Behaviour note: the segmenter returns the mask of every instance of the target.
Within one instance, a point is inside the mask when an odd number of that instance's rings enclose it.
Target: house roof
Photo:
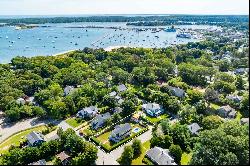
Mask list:
[[[121,113],[123,109],[120,107],[115,107],[113,110],[114,113]]]
[[[238,111],[233,110],[227,115],[235,117],[237,112]]]
[[[35,97],[29,97],[25,100],[30,103],[34,102]]]
[[[22,104],[20,103],[24,104],[25,103],[25,99],[21,98],[19,98],[15,101],[19,104]]]
[[[65,151],[62,152],[56,155],[60,160],[60,161],[64,161],[64,160],[69,158],[71,157],[67,154],[66,153]]]
[[[46,165],[46,163],[45,159],[43,159],[29,164],[27,165]]]
[[[222,110],[226,112],[230,112],[235,109],[233,109],[233,108],[228,105],[224,106],[222,106],[218,109],[221,110]]]
[[[240,121],[241,124],[249,124],[249,118],[242,118]]]
[[[74,90],[74,87],[72,86],[66,86],[64,90],[64,93],[67,95]]]
[[[124,123],[126,124],[123,124],[115,126],[115,128],[112,132],[111,135],[114,136],[118,135],[122,135],[128,131],[131,130],[132,127],[131,126],[129,123]]]
[[[111,116],[109,112],[108,112],[104,114],[97,115],[95,119],[94,117],[94,120],[90,123],[92,124],[96,124],[101,125],[102,124],[107,120],[111,118]]]
[[[159,147],[155,147],[151,149],[146,152],[146,154],[151,160],[159,165],[177,165],[174,161],[174,159],[169,155],[169,151],[167,149],[163,149]]]
[[[112,92],[108,94],[112,97],[116,96],[117,93],[114,91],[112,91]]]
[[[43,135],[37,132],[33,131],[27,135],[27,139],[29,143],[33,145],[36,141],[42,141],[40,140],[44,141],[44,138],[41,136]]]
[[[193,123],[189,125],[188,124],[188,128],[192,134],[198,134],[198,132],[201,128],[197,123]]]
[[[98,112],[98,108],[94,106],[89,106],[91,107],[86,107],[80,111],[79,112],[83,114],[85,113],[90,114],[94,113],[94,114]]]
[[[175,96],[182,97],[185,95],[185,91],[182,89],[170,86],[168,86],[169,87],[167,88],[173,92]]]
[[[133,114],[132,118],[137,119],[141,118],[139,117],[141,116],[137,113],[135,114]]]
[[[159,104],[155,103],[146,103],[148,104],[143,104],[142,107],[147,110],[156,110],[161,109],[161,106]]]
[[[123,91],[127,90],[127,87],[123,84],[122,84],[118,86],[118,90],[119,92],[123,92]]]
[[[240,101],[244,98],[242,96],[234,95],[229,95],[227,96],[226,97],[226,98],[232,100],[236,101]]]
[[[118,104],[121,104],[125,101],[123,99],[119,99],[118,102]]]

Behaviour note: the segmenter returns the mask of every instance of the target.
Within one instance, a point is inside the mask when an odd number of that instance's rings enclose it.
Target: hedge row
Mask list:
[[[95,137],[91,137],[90,140],[91,140],[96,144],[102,147],[103,150],[108,153],[120,146],[128,142],[133,139],[133,138],[138,136],[147,131],[149,129],[147,128],[144,129],[134,135],[124,139],[125,140],[123,140],[112,146],[111,147],[105,144],[103,144]]]
[[[153,162],[152,162],[145,156],[142,161],[144,163],[147,165],[154,165]]]

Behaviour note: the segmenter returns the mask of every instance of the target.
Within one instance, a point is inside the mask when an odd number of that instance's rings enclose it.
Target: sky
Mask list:
[[[91,14],[157,14],[228,14],[241,14],[248,15],[249,11],[249,0],[0,0],[0,15],[58,15]]]

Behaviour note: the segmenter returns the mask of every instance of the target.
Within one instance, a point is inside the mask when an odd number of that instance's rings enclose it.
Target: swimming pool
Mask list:
[[[141,129],[138,127],[134,128],[133,131],[134,133],[138,133]]]

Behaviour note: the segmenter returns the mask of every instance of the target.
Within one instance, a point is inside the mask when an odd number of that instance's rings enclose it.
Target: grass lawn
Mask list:
[[[216,104],[212,103],[210,105],[212,106],[210,107],[216,110],[220,108],[220,106]]]
[[[151,117],[147,115],[146,118],[147,120],[153,123],[156,123],[163,119],[165,119],[169,116],[166,114],[164,114],[158,117]]]
[[[237,110],[236,119],[237,121],[241,121],[240,120],[242,116],[240,112],[238,111]]]
[[[75,118],[70,118],[66,120],[66,124],[67,123],[71,126],[75,128],[76,127],[77,127],[85,122],[83,121],[85,120],[80,119],[73,117]]]
[[[181,160],[181,165],[188,165],[189,161],[190,162],[192,155],[192,153],[185,153],[185,151],[182,155]]]
[[[0,154],[6,153],[8,150],[8,149],[12,144],[18,146],[20,142],[18,141],[24,140],[26,135],[27,135],[32,131],[37,131],[41,132],[47,128],[45,125],[43,126],[41,126],[30,129],[25,130],[13,135],[6,140],[0,144]],[[23,139],[21,138],[24,137]]]
[[[143,149],[142,150],[142,154],[137,158],[132,161],[132,165],[145,165],[142,161],[148,149],[149,151],[150,147],[150,140],[147,141],[142,144]]]
[[[109,137],[112,131],[109,131],[104,133],[98,137],[96,138],[100,141],[101,141],[102,144],[105,144],[109,146],[112,146],[109,140]]]

